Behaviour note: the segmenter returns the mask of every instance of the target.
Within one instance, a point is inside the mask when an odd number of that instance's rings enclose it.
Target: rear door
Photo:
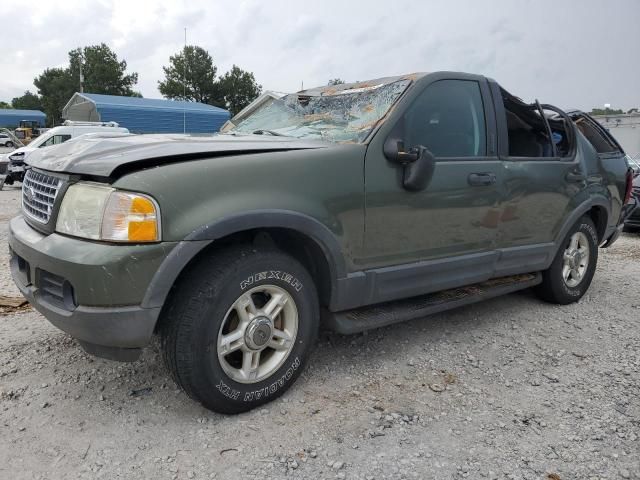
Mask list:
[[[495,248],[501,192],[502,165],[496,154],[495,137],[495,119],[487,83],[483,77],[469,75],[461,77],[440,74],[429,76],[404,105],[397,106],[405,111],[395,125],[403,122],[402,134],[405,150],[420,146],[426,147],[435,156],[435,170],[429,184],[421,191],[408,191],[403,187],[401,166],[388,160],[384,155],[382,145],[388,135],[379,131],[367,150],[365,165],[366,203],[365,259],[365,267],[381,268],[376,272],[377,285],[385,300],[391,297],[384,293],[400,291],[406,296],[474,282],[491,276],[495,261]]]
[[[575,206],[571,200],[586,188],[586,173],[582,171],[570,120],[564,113],[554,107],[526,103],[502,90],[495,82],[491,83],[499,135],[499,152],[504,165],[504,204],[501,212],[497,244],[500,254],[496,274],[501,275],[534,270],[545,267],[554,251],[553,243],[558,233]],[[540,115],[540,109],[545,110],[545,115]],[[555,117],[550,109],[558,112]]]

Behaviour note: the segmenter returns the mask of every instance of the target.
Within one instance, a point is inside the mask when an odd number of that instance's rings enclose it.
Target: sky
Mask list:
[[[254,0],[219,1],[215,0],[66,0],[37,2],[26,7],[20,2],[3,2],[0,29],[0,100],[8,101],[29,89],[34,91],[33,78],[47,68],[67,65],[69,49],[106,42],[128,65],[128,70],[139,73],[138,89],[145,97],[161,98],[156,86],[163,77],[162,67],[183,45],[186,26],[188,43],[201,46],[211,53],[220,75],[234,64],[252,72],[264,89],[288,92],[326,84],[329,79],[337,77],[350,81],[421,71],[451,70],[482,74],[494,78],[508,91],[526,100],[584,109],[611,104],[612,108],[640,107],[640,0],[449,0],[443,1],[421,0],[316,1]]]

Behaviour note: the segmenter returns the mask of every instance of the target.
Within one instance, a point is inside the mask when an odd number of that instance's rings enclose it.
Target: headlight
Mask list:
[[[58,216],[56,227],[57,232],[90,239],[106,241],[139,243],[144,242],[154,242],[160,240],[159,210],[154,200],[145,195],[129,192],[120,191],[113,188],[91,183],[78,183],[69,187],[62,202]]]

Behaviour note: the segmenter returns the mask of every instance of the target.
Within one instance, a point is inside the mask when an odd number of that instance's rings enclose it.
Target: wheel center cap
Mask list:
[[[579,251],[575,250],[571,253],[570,262],[570,267],[575,268],[579,266],[582,260],[582,255]]]
[[[245,344],[250,348],[254,350],[262,349],[269,341],[273,335],[273,328],[271,320],[266,317],[257,317],[251,321],[246,330],[245,335]]]

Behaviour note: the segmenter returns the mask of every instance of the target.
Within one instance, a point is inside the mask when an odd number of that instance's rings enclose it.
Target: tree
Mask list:
[[[47,125],[53,126],[61,122],[62,109],[74,93],[80,90],[80,61],[82,61],[82,70],[84,78],[84,91],[93,93],[132,96],[141,96],[140,92],[136,92],[131,88],[137,83],[138,73],[126,73],[127,65],[126,61],[119,61],[116,55],[106,44],[102,44],[75,49],[69,52],[69,66],[65,68],[50,68],[34,79],[34,84],[38,90],[41,104],[47,116]]]
[[[10,109],[13,107],[10,104],[4,101],[0,101],[0,109]]]
[[[62,109],[76,90],[76,83],[70,74],[69,69],[55,68],[50,68],[34,79],[34,84],[38,91],[44,111],[47,117],[47,126],[55,126],[61,122]]]
[[[220,101],[219,94],[216,90],[215,80],[217,69],[210,54],[200,46],[186,46],[181,52],[170,57],[170,65],[163,68],[166,80],[158,82],[159,91],[165,97],[171,99],[193,101],[210,104]]]
[[[625,112],[621,109],[612,109],[608,107],[604,109],[597,108],[593,108],[589,115],[609,115],[622,114]]]
[[[166,98],[199,102],[221,107],[229,110],[234,115],[245,107],[261,93],[262,87],[256,81],[253,73],[245,71],[234,64],[231,70],[220,77],[216,79],[217,69],[210,54],[200,46],[186,46],[182,51],[170,57],[169,66],[163,67],[166,79],[158,82],[159,91]]]
[[[105,44],[90,46],[69,51],[69,58],[70,64],[68,69],[79,90],[80,66],[82,60],[82,67],[84,91],[94,93],[114,95],[131,96],[135,93],[132,88],[138,81],[138,73],[126,73],[127,64],[125,60],[119,61],[117,55]]]
[[[16,109],[35,110],[43,110],[42,102],[39,96],[29,91],[25,91],[23,95],[12,99],[11,106]]]
[[[253,73],[244,71],[235,65],[233,65],[232,69],[221,77],[218,82],[220,95],[224,100],[224,106],[231,112],[232,116],[235,115],[252,102],[256,98],[260,95],[262,88],[256,81]]]
[[[347,83],[345,81],[339,78],[333,78],[335,79],[330,79],[328,82],[328,86],[333,86]]]

